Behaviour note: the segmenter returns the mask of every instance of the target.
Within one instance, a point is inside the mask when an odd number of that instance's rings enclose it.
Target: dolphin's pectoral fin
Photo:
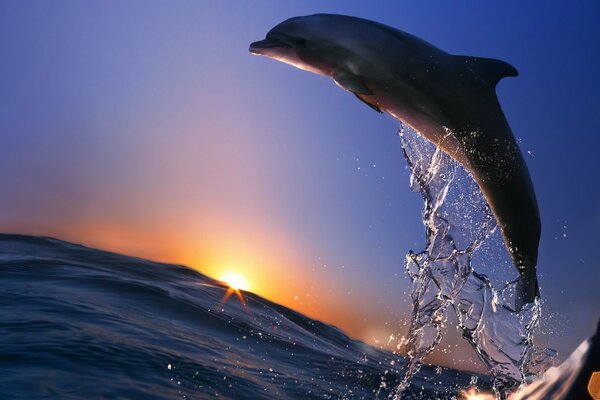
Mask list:
[[[379,107],[375,105],[370,103],[364,99],[360,97],[357,93],[353,93],[356,97],[357,98],[365,104],[369,106],[371,108],[379,113],[383,113],[383,112]]]
[[[337,85],[346,90],[358,95],[373,95],[373,92],[366,86],[362,77],[348,73],[342,72],[337,72],[332,76]]]
[[[503,61],[489,58],[465,56],[455,56],[459,62],[462,62],[465,66],[471,70],[482,80],[489,84],[493,89],[500,80],[505,77],[516,77],[519,73],[513,66]]]
[[[371,108],[380,113],[382,113],[381,109],[377,106],[369,102],[361,97],[361,95],[373,95],[373,92],[366,86],[362,77],[355,75],[343,72],[337,72],[332,76],[337,85],[346,90],[351,92],[360,100]]]

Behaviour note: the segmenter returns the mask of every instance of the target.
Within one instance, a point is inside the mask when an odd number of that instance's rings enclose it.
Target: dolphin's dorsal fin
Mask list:
[[[482,80],[487,83],[493,88],[495,87],[500,80],[505,77],[516,77],[519,73],[513,66],[506,62],[500,60],[488,58],[467,56],[455,56],[459,61],[472,71]]]

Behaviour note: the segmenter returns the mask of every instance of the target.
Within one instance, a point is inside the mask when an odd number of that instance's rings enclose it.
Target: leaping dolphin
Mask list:
[[[332,77],[336,83],[378,112],[386,112],[406,124],[447,153],[467,169],[482,191],[502,232],[503,239],[520,275],[517,287],[517,309],[539,297],[536,269],[541,226],[537,201],[527,167],[496,96],[495,88],[500,78],[519,75],[517,70],[506,62],[487,58],[452,55],[412,35],[385,25],[356,17],[328,14],[316,14],[286,20],[268,32],[265,39],[250,44],[250,53],[269,57],[317,74]]]

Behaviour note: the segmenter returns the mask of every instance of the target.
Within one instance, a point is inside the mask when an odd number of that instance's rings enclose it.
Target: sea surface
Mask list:
[[[249,292],[232,293],[224,300],[229,287],[188,267],[158,263],[94,249],[49,238],[0,234],[0,399],[334,399],[385,399],[401,379],[402,358],[352,339],[335,327],[315,320]],[[426,365],[416,372],[402,399],[454,399],[476,379],[478,388],[490,388],[490,381],[482,376]]]

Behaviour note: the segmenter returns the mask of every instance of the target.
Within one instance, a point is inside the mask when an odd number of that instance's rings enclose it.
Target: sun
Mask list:
[[[462,398],[462,399],[467,400],[496,400],[495,396],[488,394],[480,392],[476,389],[476,388],[472,387],[467,391],[462,391],[461,393],[463,397]]]
[[[220,280],[228,284],[230,288],[236,291],[243,290],[248,291],[250,287],[245,277],[238,273],[234,272],[225,272],[221,275]]]

